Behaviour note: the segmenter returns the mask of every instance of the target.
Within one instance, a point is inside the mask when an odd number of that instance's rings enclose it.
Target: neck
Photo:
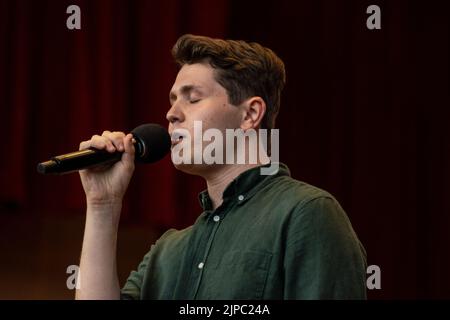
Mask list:
[[[225,165],[218,167],[219,169],[214,170],[210,173],[203,176],[206,181],[208,193],[212,203],[214,209],[221,205],[223,200],[222,196],[225,189],[234,179],[242,173],[250,169],[262,165],[260,164],[245,164],[241,165]]]

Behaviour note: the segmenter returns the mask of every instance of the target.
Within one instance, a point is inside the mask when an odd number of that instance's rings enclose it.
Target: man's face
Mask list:
[[[170,92],[170,99],[171,107],[167,114],[167,118],[169,122],[169,134],[172,134],[175,130],[184,129],[189,132],[192,139],[194,138],[194,121],[202,121],[202,131],[212,128],[219,129],[225,137],[225,129],[235,129],[240,127],[243,113],[240,107],[229,104],[226,91],[214,78],[214,69],[207,63],[196,63],[189,65],[184,65],[179,72]],[[175,166],[179,169],[191,173],[198,173],[203,169],[197,165],[188,165],[184,164]],[[193,151],[193,140],[191,144]],[[203,148],[208,144],[204,143]]]

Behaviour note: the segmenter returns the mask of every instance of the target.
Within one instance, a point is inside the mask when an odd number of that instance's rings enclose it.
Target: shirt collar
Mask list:
[[[279,168],[277,173],[270,175],[262,175],[259,170],[263,167],[267,167],[271,166],[268,164],[252,168],[243,172],[230,183],[225,189],[223,193],[223,201],[224,203],[234,199],[236,201],[243,202],[251,197],[263,186],[274,178],[281,176],[290,176],[290,170],[284,163],[278,163]],[[200,192],[198,196],[201,207],[206,211],[212,210],[212,202],[206,189],[205,191]]]

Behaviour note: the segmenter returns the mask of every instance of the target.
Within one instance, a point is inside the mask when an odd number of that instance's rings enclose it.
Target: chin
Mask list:
[[[201,172],[201,168],[198,168],[202,166],[203,165],[193,164],[187,164],[183,163],[179,164],[176,164],[172,162],[175,168],[180,171],[190,174],[195,175],[197,175],[200,170]]]
[[[215,169],[214,168],[218,165],[198,164],[183,164],[185,163],[177,164],[173,163],[173,164],[176,169],[188,174],[194,175],[203,176],[208,172]]]

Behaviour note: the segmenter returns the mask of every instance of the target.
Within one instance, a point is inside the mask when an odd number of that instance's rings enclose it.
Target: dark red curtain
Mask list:
[[[236,4],[232,10],[235,23],[231,25],[232,36],[260,41],[275,49],[286,62],[288,80],[279,120],[281,143],[281,158],[290,165],[294,176],[324,188],[335,194],[349,215],[354,226],[368,252],[368,263],[380,266],[382,273],[382,289],[369,291],[370,298],[450,298],[450,234],[450,168],[449,33],[448,4],[435,1],[303,1],[273,1],[255,14],[255,6]],[[381,9],[382,30],[366,29],[367,7],[376,3]]]
[[[169,51],[178,37],[185,33],[200,33],[216,37],[224,37],[227,8],[225,1],[217,1],[214,6],[208,6],[208,1],[105,1],[2,1],[0,10],[1,18],[1,74],[2,136],[6,137],[3,148],[5,155],[1,160],[1,202],[10,207],[27,207],[46,213],[66,214],[83,211],[84,197],[77,174],[60,177],[39,176],[36,172],[35,165],[51,156],[77,150],[80,141],[89,139],[93,134],[101,134],[106,128],[128,132],[139,124],[151,122],[167,125],[165,115],[168,108],[168,94],[176,74],[176,68]],[[169,156],[159,163],[148,167],[139,166],[129,190],[123,219],[148,220],[159,227],[175,226],[180,227],[192,222],[199,211],[196,195],[203,187],[202,181],[176,172],[171,165]],[[66,25],[66,7],[76,3],[81,9],[81,30],[67,30]]]
[[[0,91],[2,154],[0,158],[0,202],[4,213],[25,209],[32,214],[84,214],[84,197],[78,176],[46,177],[36,174],[36,162],[77,149],[80,141],[108,129],[128,131],[141,123],[154,122],[166,125],[165,114],[168,107],[168,92],[177,73],[169,51],[179,35],[189,33],[257,41],[273,49],[286,63],[288,81],[278,122],[281,140],[281,160],[290,166],[293,176],[332,192],[344,207],[368,252],[369,264],[379,265],[382,272],[382,289],[368,292],[370,298],[450,298],[450,274],[449,237],[450,217],[450,161],[448,32],[448,6],[445,2],[413,1],[270,1],[266,2],[242,1],[17,1],[0,0]],[[176,172],[168,157],[155,165],[138,166],[127,196],[123,221],[146,222],[163,230],[168,227],[182,227],[191,224],[200,211],[195,195],[204,187],[201,179]],[[72,4],[80,5],[82,12],[82,30],[71,31],[66,28],[66,7]],[[372,4],[380,5],[382,15],[382,30],[366,29],[366,8]]]

